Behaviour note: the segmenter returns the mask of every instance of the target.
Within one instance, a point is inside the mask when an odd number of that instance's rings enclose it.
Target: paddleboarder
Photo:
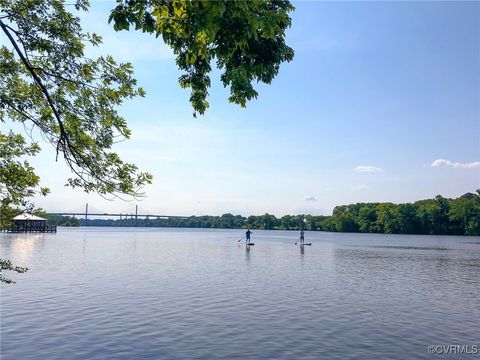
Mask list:
[[[246,243],[250,243],[250,236],[252,232],[251,233],[250,229],[248,229],[245,234],[246,236]]]
[[[302,229],[300,233],[300,243],[303,244],[304,242],[304,230]]]

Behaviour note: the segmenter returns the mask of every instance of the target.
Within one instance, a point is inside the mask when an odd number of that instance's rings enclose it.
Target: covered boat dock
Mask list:
[[[56,225],[47,225],[47,219],[31,214],[27,213],[23,213],[14,217],[12,220],[13,222],[12,226],[9,228],[2,229],[3,232],[22,233],[32,232],[47,233],[56,233],[57,229]]]

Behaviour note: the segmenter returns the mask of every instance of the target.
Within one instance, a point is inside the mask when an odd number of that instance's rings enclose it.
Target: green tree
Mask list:
[[[290,215],[285,215],[281,217],[279,221],[282,228],[282,229],[286,230],[290,230],[294,228],[296,224],[294,218]]]
[[[304,225],[305,225],[305,229],[311,231],[320,230],[316,228],[320,225],[318,225],[318,217],[310,215],[305,215],[305,219],[306,221]]]
[[[234,219],[234,228],[241,228],[245,226],[246,218],[240,215],[236,215]]]
[[[416,210],[414,205],[409,203],[405,204],[400,204],[397,208],[400,226],[399,232],[405,234],[415,234],[419,233],[419,223],[416,217]]]
[[[450,206],[449,217],[451,229],[454,234],[465,235],[480,235],[480,194],[467,193],[458,198],[451,201]]]
[[[230,87],[229,101],[245,107],[247,101],[256,98],[258,94],[252,85],[252,81],[260,81],[269,84],[278,73],[281,62],[293,60],[294,52],[285,42],[285,30],[292,24],[288,14],[295,9],[288,0],[255,0],[241,1],[219,0],[212,1],[180,0],[159,1],[155,0],[117,0],[118,5],[111,13],[109,21],[113,21],[115,30],[128,30],[131,24],[135,29],[161,36],[164,42],[172,48],[175,55],[177,65],[184,73],[179,79],[181,88],[191,88],[190,102],[195,110],[203,114],[209,105],[207,99],[210,82],[211,63],[216,60],[216,66],[222,70],[221,81],[225,87]]]
[[[228,214],[223,214],[218,220],[218,227],[223,228],[233,228],[235,218],[233,214],[227,213]]]
[[[378,214],[377,213],[377,204],[373,204],[369,203],[370,204],[363,204],[360,208],[358,213],[358,217],[359,231],[368,233],[373,232],[378,232],[377,223]]]
[[[14,208],[8,205],[7,202],[1,201],[0,202],[0,229],[6,229],[10,228],[12,224],[12,220],[19,212]]]
[[[247,218],[246,227],[249,228],[261,228],[262,226],[260,219],[260,218],[261,217],[252,215]]]
[[[382,203],[377,206],[377,222],[376,220],[377,229],[382,233],[391,234],[400,233],[400,227],[399,214],[395,205],[391,203]]]
[[[421,231],[421,233],[428,234],[448,234],[449,223],[448,216],[449,208],[448,201],[440,196],[438,196],[434,199],[424,200],[419,201],[414,204],[417,208],[416,215],[418,219]]]
[[[21,160],[26,156],[34,156],[39,150],[39,146],[35,143],[27,144],[24,138],[20,135],[10,132],[7,134],[0,133],[0,194],[2,215],[10,205],[16,206],[20,205],[27,206],[26,200],[37,192],[45,195],[49,192],[47,188],[39,188],[39,177],[35,174],[34,170],[30,165],[27,160]]]
[[[25,267],[14,266],[10,260],[6,260],[0,259],[0,283],[16,283],[10,279],[6,278],[3,274],[4,271],[13,271],[19,273],[25,273],[29,269]]]
[[[78,19],[66,10],[63,1],[11,0],[0,0],[0,28],[7,41],[0,49],[0,122],[12,121],[35,127],[47,141],[51,143],[57,154],[65,160],[74,175],[66,182],[73,187],[80,187],[88,192],[95,191],[101,194],[117,193],[135,195],[141,186],[152,181],[150,174],[138,172],[135,165],[124,163],[116,153],[109,151],[114,143],[131,135],[125,121],[115,110],[127,99],[143,94],[143,90],[137,87],[131,64],[117,64],[110,56],[91,59],[84,57],[84,48],[88,45],[98,46],[101,42],[100,36],[83,32]],[[76,0],[75,4],[76,10],[87,10],[88,2],[84,0]],[[18,187],[22,187],[26,175],[17,172]],[[38,152],[38,145],[32,143],[32,152]]]
[[[261,229],[270,230],[274,229],[278,224],[278,222],[277,218],[273,215],[266,213],[266,214],[259,216],[259,220],[258,220]]]
[[[350,206],[336,206],[333,211],[333,216],[335,224],[335,230],[341,232],[359,232],[359,226],[355,218],[354,213]]]
[[[110,56],[91,59],[84,56],[86,46],[101,46],[101,38],[82,29],[79,19],[65,8],[70,5],[78,11],[88,11],[89,0],[76,0],[68,5],[59,0],[0,0],[0,28],[7,41],[0,46],[0,122],[15,122],[33,127],[52,145],[56,155],[64,160],[72,172],[72,177],[66,180],[68,185],[104,195],[111,194],[137,196],[142,186],[152,182],[151,174],[139,171],[135,165],[126,163],[111,149],[116,142],[130,138],[130,131],[125,120],[115,110],[127,100],[137,96],[144,96],[144,91],[136,85],[131,64],[119,64]],[[195,111],[203,113],[208,105],[206,100],[210,83],[209,74],[212,60],[223,70],[221,78],[224,85],[231,87],[230,101],[245,106],[246,101],[258,96],[251,83],[255,81],[270,83],[277,74],[281,63],[293,59],[293,50],[285,44],[284,35],[291,22],[288,13],[294,9],[288,1],[272,1],[254,0],[246,2],[225,1],[143,0],[120,1],[109,17],[117,30],[128,29],[131,23],[138,29],[163,37],[164,42],[173,48],[178,66],[184,73],[180,78],[180,86],[192,88],[191,102]],[[28,196],[31,189],[38,185],[38,178],[32,177],[33,169],[29,168],[27,173],[17,172],[14,178],[18,180],[16,187],[24,192],[8,193],[9,198]],[[38,145],[31,143],[30,153],[38,152]],[[0,141],[7,142],[10,135],[3,134]]]
[[[336,225],[335,220],[333,216],[326,216],[321,219],[321,229],[324,231],[329,231],[333,232],[336,231]]]
[[[47,218],[49,223],[49,224],[53,225],[62,226],[80,226],[80,220],[73,217],[67,216],[55,215],[45,214],[45,218]]]

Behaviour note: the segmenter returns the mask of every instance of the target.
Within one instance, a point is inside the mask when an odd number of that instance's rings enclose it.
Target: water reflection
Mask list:
[[[163,230],[93,229],[61,230],[56,236],[32,236],[13,238],[0,234],[1,251],[13,257],[30,256],[34,265],[29,272],[16,279],[18,284],[2,288],[2,359],[63,359],[67,353],[69,360],[100,359],[260,359],[378,359],[431,359],[426,346],[451,341],[469,344],[478,343],[478,324],[480,320],[480,249],[478,245],[461,243],[466,239],[413,236],[391,237],[350,234],[308,233],[314,245],[305,251],[306,244],[295,250],[291,232],[256,232],[256,245],[231,244],[240,237],[235,231],[217,230]],[[446,248],[452,251],[439,251],[434,248]]]
[[[247,266],[250,262],[250,254],[251,246],[245,245],[245,252]]]
[[[30,262],[33,255],[43,250],[44,244],[45,234],[10,234],[1,240],[2,257],[10,258],[14,258],[17,263],[16,265],[27,266]]]

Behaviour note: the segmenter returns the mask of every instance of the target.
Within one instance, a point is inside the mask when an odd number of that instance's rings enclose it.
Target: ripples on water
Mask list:
[[[480,317],[480,246],[477,238],[426,236],[394,236],[355,234],[307,233],[307,241],[314,244],[310,247],[295,246],[297,232],[255,231],[253,237],[256,245],[250,248],[236,242],[244,233],[238,230],[121,229],[82,228],[62,229],[55,235],[0,235],[1,256],[31,269],[25,274],[9,274],[18,284],[1,286],[1,359],[253,359],[428,359],[441,357],[427,353],[427,345],[443,344],[480,345],[479,327]]]

